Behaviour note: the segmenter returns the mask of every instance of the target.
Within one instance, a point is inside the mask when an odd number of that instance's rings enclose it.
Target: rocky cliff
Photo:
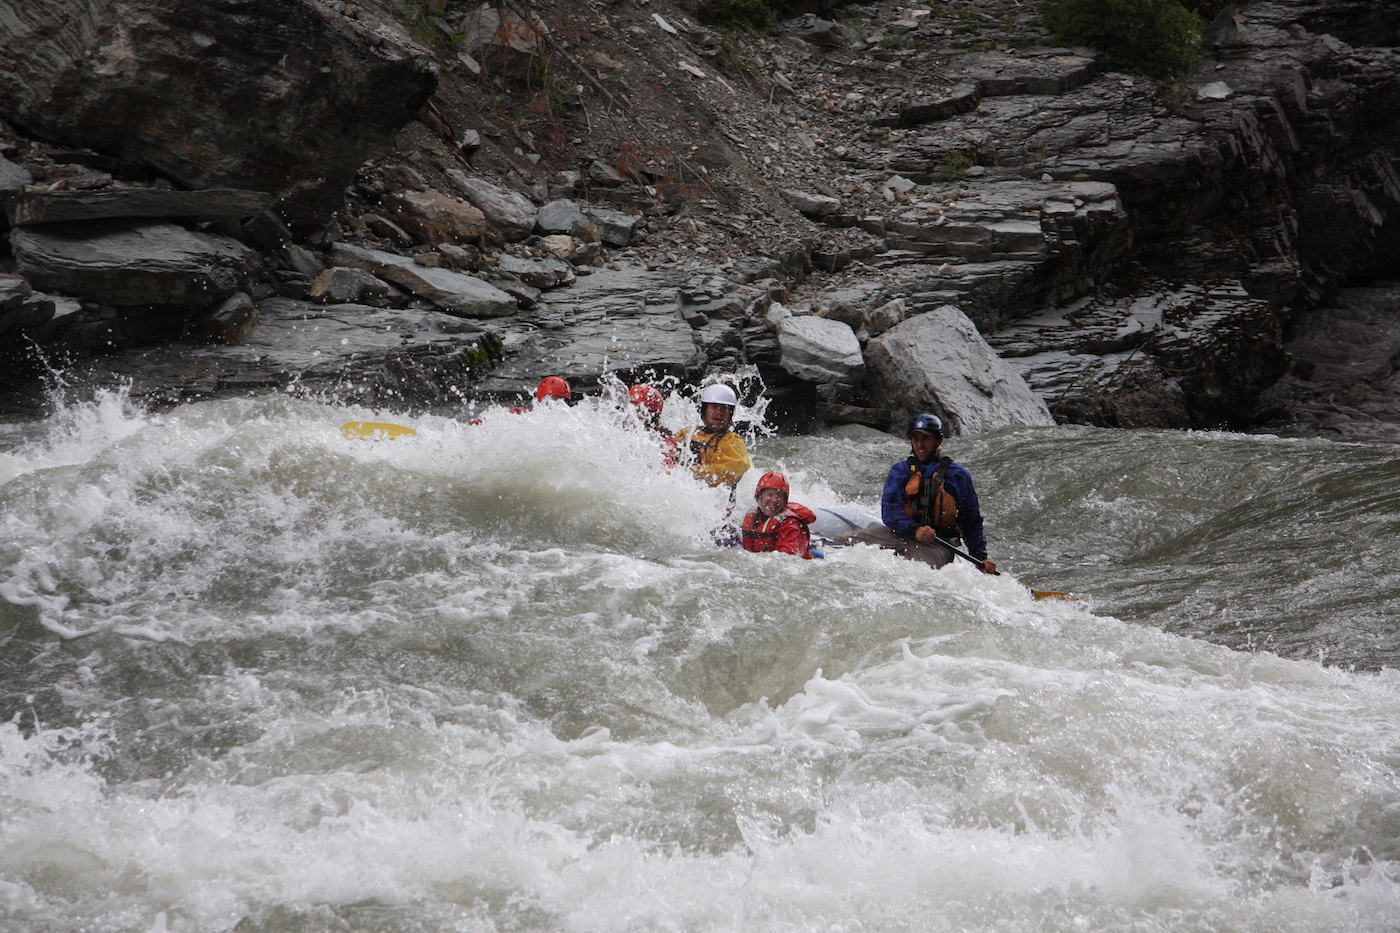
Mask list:
[[[841,420],[888,426],[913,409],[935,409],[966,430],[1055,419],[1118,426],[1263,428],[1338,436],[1392,436],[1393,304],[1341,290],[1392,275],[1400,263],[1400,60],[1394,51],[1400,2],[1258,2],[1226,10],[1209,28],[1213,50],[1188,80],[1164,86],[1120,71],[1099,51],[1058,47],[1029,3],[989,0],[827,6],[759,31],[703,27],[687,3],[633,0],[585,5],[561,2],[236,3],[150,0],[44,8],[1,0],[0,194],[8,219],[0,284],[0,349],[8,364],[8,409],[32,417],[45,370],[100,386],[124,380],[138,397],[160,403],[279,387],[387,407],[451,408],[471,399],[515,396],[552,371],[588,390],[604,375],[692,382],[719,372],[774,399],[769,413],[793,430]],[[1372,322],[1363,371],[1334,364],[1356,347]]]

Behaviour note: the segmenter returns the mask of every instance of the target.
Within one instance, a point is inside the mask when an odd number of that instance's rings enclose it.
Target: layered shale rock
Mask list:
[[[156,170],[187,188],[235,187],[271,193],[290,219],[319,222],[341,206],[344,189],[367,159],[386,153],[399,129],[416,115],[436,86],[436,64],[397,24],[360,4],[358,19],[350,19],[317,0],[91,0],[56,3],[0,0],[0,114],[39,136],[71,146],[92,148]]]

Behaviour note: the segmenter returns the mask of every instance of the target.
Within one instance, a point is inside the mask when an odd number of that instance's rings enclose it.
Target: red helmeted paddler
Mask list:
[[[744,549],[753,552],[777,551],[812,559],[809,525],[816,520],[815,512],[802,505],[788,502],[789,485],[784,475],[776,472],[769,472],[759,479],[755,492],[756,508],[745,516],[741,529],[741,542]]]

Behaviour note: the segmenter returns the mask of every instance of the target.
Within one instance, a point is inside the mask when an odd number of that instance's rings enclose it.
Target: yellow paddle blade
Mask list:
[[[409,427],[388,423],[352,421],[345,423],[342,427],[343,436],[350,439],[392,439],[404,436],[416,436],[416,431]]]
[[[1037,600],[1052,599],[1062,600],[1079,601],[1081,598],[1069,592],[1057,591],[1036,590],[1032,589],[1033,598]]]

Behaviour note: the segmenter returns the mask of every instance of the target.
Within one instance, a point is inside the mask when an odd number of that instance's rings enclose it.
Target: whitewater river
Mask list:
[[[1219,434],[1040,427],[951,439],[944,447],[977,477],[999,578],[959,561],[939,572],[868,548],[833,549],[819,561],[717,548],[709,538],[725,497],[660,467],[656,444],[600,407],[488,414],[478,426],[278,398],[201,404],[145,415],[111,398],[0,434],[0,929],[38,933],[317,933],[835,931],[1397,931],[1400,915],[1400,447]],[[742,501],[763,469],[786,469],[798,503],[849,511],[874,508],[886,469],[907,450],[897,437],[756,438]],[[407,421],[419,436],[377,443],[341,437],[346,419]],[[1081,600],[1033,599],[1030,588],[1073,591]]]

